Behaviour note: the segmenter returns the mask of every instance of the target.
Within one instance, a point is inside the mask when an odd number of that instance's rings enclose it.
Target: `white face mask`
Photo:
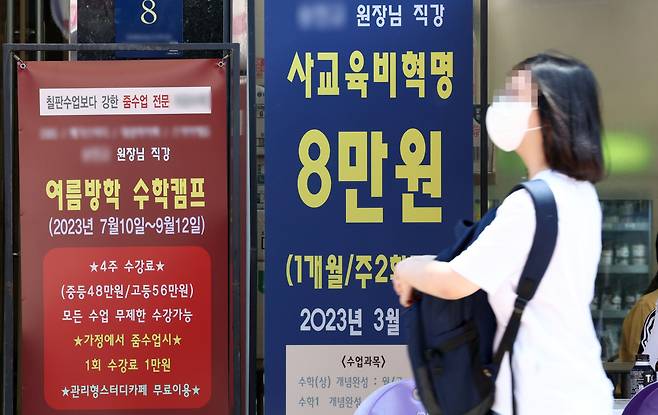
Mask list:
[[[508,102],[500,101],[491,105],[487,111],[486,118],[486,124],[488,133],[494,144],[503,151],[508,152],[516,150],[521,144],[526,132],[541,129],[541,127],[528,128],[529,119],[534,109],[530,102]]]

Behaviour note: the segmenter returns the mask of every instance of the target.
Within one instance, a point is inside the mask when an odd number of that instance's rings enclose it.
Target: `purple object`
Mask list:
[[[650,409],[653,408],[658,408],[658,382],[654,382],[646,387],[636,394],[623,411],[622,415],[654,415],[658,413],[656,409]]]
[[[658,414],[658,388],[650,393],[643,402],[637,414],[638,415],[653,415]]]
[[[427,415],[427,412],[418,398],[415,391],[415,384],[413,380],[403,380],[383,386],[367,397],[353,415],[387,415],[394,414],[417,415]]]

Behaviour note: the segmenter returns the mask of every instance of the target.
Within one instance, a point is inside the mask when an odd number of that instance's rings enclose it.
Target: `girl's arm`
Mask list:
[[[394,274],[396,291],[400,297],[401,304],[408,307],[413,301],[413,289],[437,297],[450,300],[460,299],[471,295],[480,288],[453,270],[448,263],[436,261],[434,256],[413,256],[396,265]]]

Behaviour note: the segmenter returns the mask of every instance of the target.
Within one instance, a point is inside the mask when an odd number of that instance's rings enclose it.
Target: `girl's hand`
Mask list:
[[[412,286],[406,282],[402,281],[398,278],[394,278],[393,283],[394,289],[398,296],[399,296],[399,300],[400,304],[404,307],[409,307],[413,304],[414,296],[414,290]]]
[[[410,307],[414,301],[414,289],[407,281],[407,279],[410,275],[423,274],[426,266],[435,259],[435,256],[427,255],[425,256],[414,256],[406,259],[397,264],[394,271],[393,283],[395,292],[398,293],[400,304],[405,307]]]

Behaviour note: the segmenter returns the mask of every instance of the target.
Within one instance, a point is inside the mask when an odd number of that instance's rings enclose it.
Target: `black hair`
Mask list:
[[[539,54],[523,61],[516,66],[516,70],[530,70],[533,83],[538,89],[537,100],[542,126],[544,150],[548,165],[553,169],[576,179],[595,183],[603,179],[605,174],[602,147],[602,137],[603,127],[600,112],[598,85],[593,72],[583,63],[576,59],[551,52]]]
[[[658,289],[658,271],[643,294],[644,295],[646,295]]]
[[[658,290],[658,271],[643,294],[644,295],[648,294],[656,290]],[[656,260],[658,263],[658,235],[657,233],[655,242],[656,248]]]

